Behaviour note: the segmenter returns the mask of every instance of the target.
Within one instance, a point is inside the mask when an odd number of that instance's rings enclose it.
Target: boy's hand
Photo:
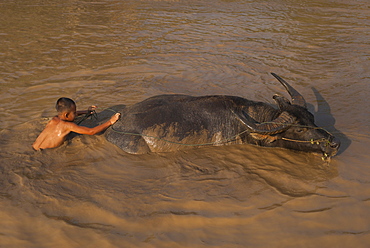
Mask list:
[[[87,112],[91,114],[92,112],[96,110],[97,106],[93,105],[92,105],[89,107],[88,108]]]
[[[111,125],[113,125],[120,117],[120,113],[117,113],[111,117],[110,120]]]

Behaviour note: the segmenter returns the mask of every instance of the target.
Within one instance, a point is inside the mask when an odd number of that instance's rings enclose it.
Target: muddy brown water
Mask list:
[[[370,247],[370,134],[369,121],[370,65],[369,61],[370,41],[369,2],[364,0],[296,1],[292,0],[264,1],[180,1],[99,1],[51,0],[2,1],[0,7],[0,247]],[[103,136],[77,136],[59,148],[35,153],[30,146],[49,118],[55,115],[54,105],[57,98],[64,96],[74,98],[80,110],[94,104],[102,110],[117,104],[129,105],[154,95],[166,93],[178,93],[196,95],[227,94],[273,103],[272,94],[287,94],[269,72],[280,74],[304,95],[318,123],[342,140],[341,152],[327,164],[318,155],[246,145],[200,148],[168,153],[137,155],[127,154],[105,140]]]

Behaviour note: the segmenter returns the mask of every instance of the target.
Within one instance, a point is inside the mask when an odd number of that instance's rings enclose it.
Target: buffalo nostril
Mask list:
[[[339,146],[339,144],[334,142],[331,142],[330,145],[331,148],[338,148]]]
[[[330,143],[331,144],[329,144],[331,148],[337,149],[340,145],[340,143],[339,139],[334,138]]]

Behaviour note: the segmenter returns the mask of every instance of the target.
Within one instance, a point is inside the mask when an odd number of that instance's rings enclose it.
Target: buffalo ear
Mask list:
[[[277,94],[276,93],[273,97],[273,98],[277,104],[280,110],[282,111],[286,110],[290,105],[291,107],[291,104],[289,100],[283,96],[281,96]]]

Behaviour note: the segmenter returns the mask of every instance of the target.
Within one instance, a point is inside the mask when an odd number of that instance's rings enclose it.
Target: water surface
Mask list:
[[[291,0],[267,1],[196,1],[78,1],[31,0],[26,1],[0,1],[0,173],[0,247],[368,247],[370,240],[370,157],[369,98],[370,84],[369,61],[370,41],[369,6],[366,0],[295,1]],[[54,103],[61,96],[73,98],[81,110],[93,104],[101,110],[117,104],[129,105],[158,94],[176,93],[196,95],[227,94],[273,103],[272,97],[274,93],[287,94],[269,72],[280,74],[304,95],[319,124],[342,140],[341,152],[327,165],[318,155],[246,145],[211,147],[159,154],[130,155],[106,141],[103,136],[78,136],[57,149],[34,152],[31,145],[48,120],[55,114]]]

